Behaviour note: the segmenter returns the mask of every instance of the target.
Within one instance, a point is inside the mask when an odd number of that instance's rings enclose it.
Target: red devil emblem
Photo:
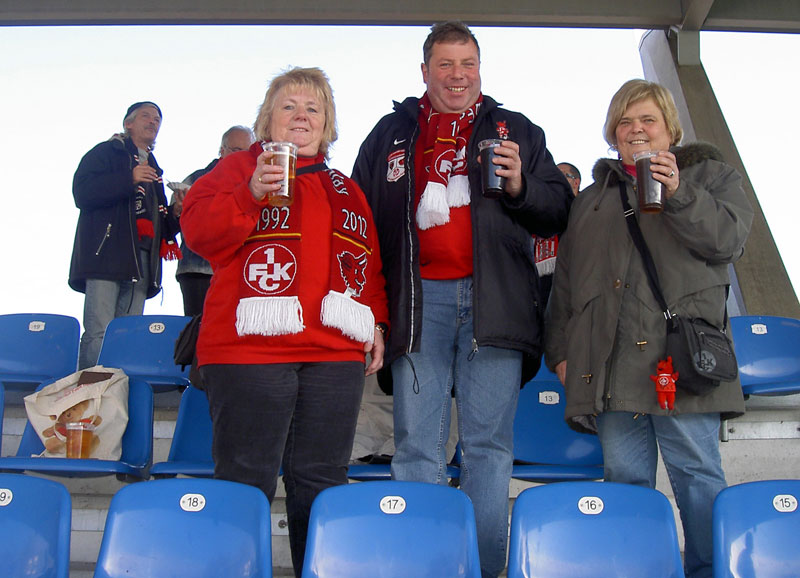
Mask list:
[[[367,263],[367,257],[366,252],[357,257],[348,251],[344,251],[336,255],[340,266],[340,272],[345,283],[347,294],[359,297],[364,287],[366,281],[365,276],[365,270]]]

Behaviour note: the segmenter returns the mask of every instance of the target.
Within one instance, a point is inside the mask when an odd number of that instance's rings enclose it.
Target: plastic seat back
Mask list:
[[[470,500],[464,493],[452,487],[413,482],[373,481],[328,488],[319,494],[312,506],[302,578],[433,578],[480,577],[474,513]]]
[[[156,392],[173,389],[177,386],[189,386],[189,366],[183,370],[173,360],[175,342],[181,331],[192,317],[163,315],[120,316],[112,320],[106,330],[98,360],[99,365],[123,369],[128,376],[135,376],[147,381]]]
[[[4,388],[1,382],[0,385],[0,453],[2,449],[2,440],[4,408]]]
[[[20,474],[0,474],[0,557],[3,576],[42,578],[68,578],[69,568],[71,517],[71,498],[66,488],[57,482]]]
[[[636,486],[606,482],[565,482],[529,488],[517,497],[512,510],[508,578],[536,577],[541,578],[652,577],[667,578],[682,578],[684,574],[673,511],[667,498],[658,491]]]
[[[53,458],[31,457],[41,454],[44,450],[43,444],[29,421],[27,422],[15,457],[0,458],[0,471],[35,471],[71,477],[94,476],[116,474],[120,477],[148,478],[153,454],[153,391],[145,381],[129,377],[128,423],[121,441],[121,455],[119,461],[95,459]],[[38,389],[49,385],[46,381]]]
[[[800,320],[790,318],[770,316],[738,316],[730,318],[731,331],[735,347],[742,389],[745,394],[768,395],[782,395],[800,393]]]
[[[515,464],[511,473],[514,478],[543,482],[569,480],[593,480],[603,478],[603,463],[602,450],[597,436],[574,431],[565,423],[565,396],[563,386],[558,382],[533,379],[520,390],[518,405],[514,423],[514,452]]]
[[[180,478],[144,482],[124,487],[116,493],[111,502],[95,571],[94,578],[119,578],[131,576],[183,576],[195,578],[268,578],[272,575],[270,509],[265,494],[255,487],[228,481],[210,479]]]
[[[78,320],[70,316],[54,314],[21,313],[0,315],[0,382],[10,389],[33,390],[44,381],[60,378],[75,372],[77,368],[80,333],[80,326]]]
[[[213,476],[214,470],[214,464],[212,456],[213,427],[209,411],[209,405],[206,393],[190,385],[182,394],[174,433],[167,461],[154,464],[150,472],[155,476],[162,476],[179,474],[203,477]]]
[[[720,492],[715,501],[713,511],[713,541],[714,545],[713,566],[715,578],[781,578],[800,575],[800,510],[797,505],[800,498],[800,480],[769,480],[745,483],[729,487]]]

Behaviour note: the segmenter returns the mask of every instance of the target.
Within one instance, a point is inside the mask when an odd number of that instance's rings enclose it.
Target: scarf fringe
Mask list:
[[[556,265],[556,257],[551,257],[541,261],[535,263],[536,268],[538,273],[540,277],[554,274]]]
[[[160,255],[163,259],[168,261],[179,260],[183,257],[182,253],[179,247],[175,241],[169,240],[169,241],[162,239],[160,249]]]
[[[302,332],[305,327],[303,323],[302,307],[297,297],[250,297],[241,299],[237,307],[236,329],[239,336],[250,335],[256,335],[271,336],[293,334]]]
[[[469,181],[467,175],[451,175],[448,182],[446,190],[447,203],[449,207],[453,208],[458,207],[465,206],[470,204],[470,198]]]
[[[426,230],[432,227],[448,223],[450,219],[446,190],[444,185],[440,183],[428,182],[419,203],[416,214],[416,218],[417,224],[421,230]]]
[[[338,329],[346,336],[363,343],[372,343],[374,339],[375,320],[372,312],[369,307],[354,300],[345,294],[330,290],[323,300],[321,310],[321,320],[324,326]]]

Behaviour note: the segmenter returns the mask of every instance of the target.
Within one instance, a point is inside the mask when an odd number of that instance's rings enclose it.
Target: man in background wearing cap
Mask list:
[[[80,210],[76,231],[69,277],[69,287],[85,294],[83,333],[80,346],[79,369],[90,367],[96,364],[106,326],[115,317],[143,314],[145,300],[157,294],[161,288],[161,258],[174,259],[181,257],[174,237],[179,230],[178,218],[183,198],[176,198],[174,205],[168,208],[161,176],[163,172],[152,154],[162,117],[160,108],[153,102],[137,102],[129,107],[123,121],[124,131],[97,145],[84,155],[74,176],[73,193],[76,205]]]

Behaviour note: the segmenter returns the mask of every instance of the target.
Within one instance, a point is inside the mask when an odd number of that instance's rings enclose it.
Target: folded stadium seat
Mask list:
[[[198,477],[213,477],[214,471],[214,464],[212,456],[212,440],[213,430],[206,393],[190,385],[182,393],[174,432],[168,456],[167,461],[154,464],[151,469],[151,474],[155,477],[175,476],[179,474]]]
[[[110,505],[95,571],[94,578],[119,578],[131,576],[152,577],[182,576],[196,578],[270,578],[272,574],[270,507],[266,497],[261,490],[251,486],[223,480],[188,478],[179,478],[143,482],[124,487],[115,494]]]
[[[604,474],[602,450],[597,436],[574,431],[564,422],[565,402],[564,388],[557,379],[550,381],[535,378],[527,383],[520,391],[518,405],[514,423],[514,464],[511,477],[528,481],[543,482],[574,480],[601,480]]]
[[[119,460],[35,457],[45,451],[41,440],[29,421],[26,424],[16,455],[12,457],[0,457],[0,471],[34,471],[58,476],[77,477],[99,476],[115,474],[120,480],[147,478],[152,461],[153,447],[153,393],[149,384],[142,380],[129,377],[128,423],[121,441],[121,455]],[[46,381],[38,389],[48,386]]]
[[[460,577],[477,578],[481,576],[473,507],[468,497],[461,491],[451,487],[413,482],[382,481],[351,484],[329,488],[321,492],[312,505],[302,578],[455,578]]]
[[[32,391],[45,381],[61,378],[76,371],[77,367],[80,336],[80,326],[78,320],[73,317],[55,314],[29,313],[0,315],[0,383],[8,389],[28,390]]]
[[[800,499],[800,480],[769,480],[745,483],[729,487],[720,492],[715,501],[713,511],[713,541],[714,545],[713,562],[714,578],[780,578],[800,576],[800,511],[797,504]]]
[[[68,578],[69,570],[71,520],[71,498],[66,488],[58,482],[21,474],[0,474],[0,558],[2,566],[2,575],[12,577],[53,578]]]
[[[136,377],[149,383],[155,392],[172,390],[189,385],[189,366],[182,370],[173,360],[175,341],[192,317],[163,315],[121,316],[112,320],[107,327],[97,364],[107,367],[120,368],[130,377]]]
[[[649,577],[668,578],[683,578],[684,574],[673,510],[667,498],[658,491],[637,486],[607,482],[576,481],[551,484],[526,489],[515,499],[511,519],[508,578],[536,577],[545,578]]]
[[[771,316],[736,316],[729,319],[735,348],[743,392],[747,395],[784,395],[800,393],[800,320],[790,318]]]

